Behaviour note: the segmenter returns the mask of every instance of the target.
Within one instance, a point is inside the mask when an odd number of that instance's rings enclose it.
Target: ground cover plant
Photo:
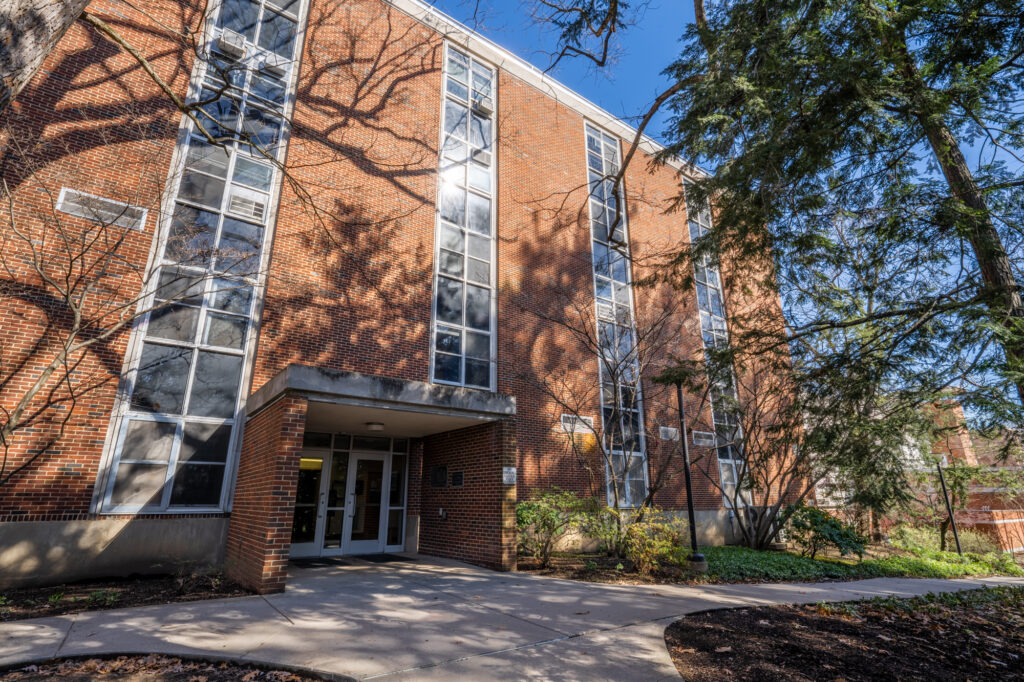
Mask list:
[[[3,675],[6,680],[21,682],[33,682],[57,678],[71,682],[87,682],[93,680],[116,680],[166,682],[233,682],[241,679],[247,682],[308,682],[325,678],[309,673],[298,673],[250,664],[182,659],[177,657],[156,655],[135,655],[107,658],[70,659],[38,665],[30,665],[10,670]]]
[[[122,579],[94,580],[53,586],[8,590],[0,593],[0,621],[6,621],[49,616],[86,611],[247,595],[248,591],[217,573],[190,573],[180,575],[144,576]]]
[[[879,552],[877,556],[859,561],[837,557],[812,558],[784,551],[763,551],[737,546],[701,547],[708,564],[708,573],[697,575],[670,570],[641,573],[630,559],[611,557],[599,554],[563,554],[553,556],[547,569],[521,560],[520,570],[530,570],[572,579],[603,582],[642,582],[725,583],[842,581],[882,577],[954,578],[997,575],[1024,576],[1024,570],[1010,555],[1001,553],[977,554],[965,553],[962,557],[953,552],[941,552],[921,549],[913,551],[897,549]]]
[[[903,599],[892,598],[798,606],[777,606],[711,611],[686,617],[666,628],[666,643],[679,673],[690,682],[742,679],[773,680],[871,680],[884,679],[929,680],[968,679],[973,681],[1019,679],[1024,665],[1024,587],[1006,587]]]

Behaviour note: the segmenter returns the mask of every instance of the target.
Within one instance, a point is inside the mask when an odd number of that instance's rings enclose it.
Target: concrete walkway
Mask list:
[[[0,624],[0,665],[64,656],[121,652],[160,653],[236,658],[303,667],[361,679],[408,680],[646,680],[679,679],[663,642],[664,627],[682,615],[708,609],[769,604],[848,600],[885,595],[904,596],[1008,584],[1024,585],[1024,579],[1003,578],[956,580],[875,579],[848,583],[690,586],[629,586],[582,583],[525,574],[498,573],[455,562],[420,556],[409,562],[377,564],[350,558],[341,565],[292,566],[286,593],[104,611]]]

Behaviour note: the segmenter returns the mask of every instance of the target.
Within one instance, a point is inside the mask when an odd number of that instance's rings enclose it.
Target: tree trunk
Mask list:
[[[970,224],[966,235],[980,268],[983,292],[987,294],[987,304],[996,322],[1007,330],[1009,339],[1002,344],[1010,370],[1024,375],[1024,303],[1005,248],[992,220],[984,196],[971,171],[955,137],[943,118],[944,112],[933,104],[936,94],[921,77],[912,56],[907,49],[905,32],[900,30],[896,36],[889,30],[883,30],[881,37],[904,81],[904,91],[912,104],[912,115],[920,125],[941,168],[952,196],[964,207]],[[1020,401],[1024,404],[1024,378],[1017,378],[1015,382]]]
[[[0,113],[4,112],[37,72],[44,61],[68,29],[78,19],[90,0],[0,0]]]
[[[940,534],[940,551],[945,552],[947,548],[947,533],[950,526],[950,518],[947,516],[940,524],[939,530]]]

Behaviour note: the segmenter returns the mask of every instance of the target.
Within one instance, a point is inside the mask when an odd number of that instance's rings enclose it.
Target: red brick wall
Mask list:
[[[431,436],[424,439],[419,548],[422,553],[454,558],[499,570],[515,570],[515,485],[507,486],[502,483],[503,466],[515,466],[516,426],[511,419]],[[462,487],[433,488],[430,481],[431,469],[437,466],[447,466],[447,485],[453,472],[463,472],[464,480]]]
[[[228,576],[240,583],[261,593],[278,592],[284,589],[290,545],[292,522],[307,403],[305,398],[286,395],[250,419],[246,425],[228,536],[225,565]]]
[[[116,308],[139,293],[159,216],[158,211],[181,116],[133,58],[81,22],[72,26],[12,108],[0,118],[0,173],[14,194],[14,222],[36,243],[51,275],[67,266],[75,250],[64,252],[54,223],[58,218],[69,234],[76,235],[89,223],[52,209],[63,186],[150,209],[144,231],[113,229],[107,236],[122,238],[115,264],[95,249],[84,261],[94,266],[106,260],[111,270],[85,304],[85,317]],[[17,472],[0,490],[0,514],[46,519],[88,513],[129,335],[126,328],[72,358],[76,400],[72,408],[62,368],[52,376],[28,412],[36,411],[31,429],[15,435],[2,474]],[[0,211],[0,255],[4,274],[0,281],[0,404],[9,411],[55,355],[62,339],[66,339],[70,316],[31,268],[26,245],[7,230],[12,216],[6,201]],[[157,0],[145,3],[150,20],[118,3],[96,0],[88,9],[111,25],[145,56],[159,75],[180,97],[185,95],[192,61],[190,49],[156,25],[198,27],[202,3]]]

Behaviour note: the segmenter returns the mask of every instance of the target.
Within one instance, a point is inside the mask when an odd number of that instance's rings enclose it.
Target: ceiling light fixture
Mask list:
[[[368,431],[375,432],[380,432],[384,430],[384,424],[377,422],[366,422],[365,425]]]

